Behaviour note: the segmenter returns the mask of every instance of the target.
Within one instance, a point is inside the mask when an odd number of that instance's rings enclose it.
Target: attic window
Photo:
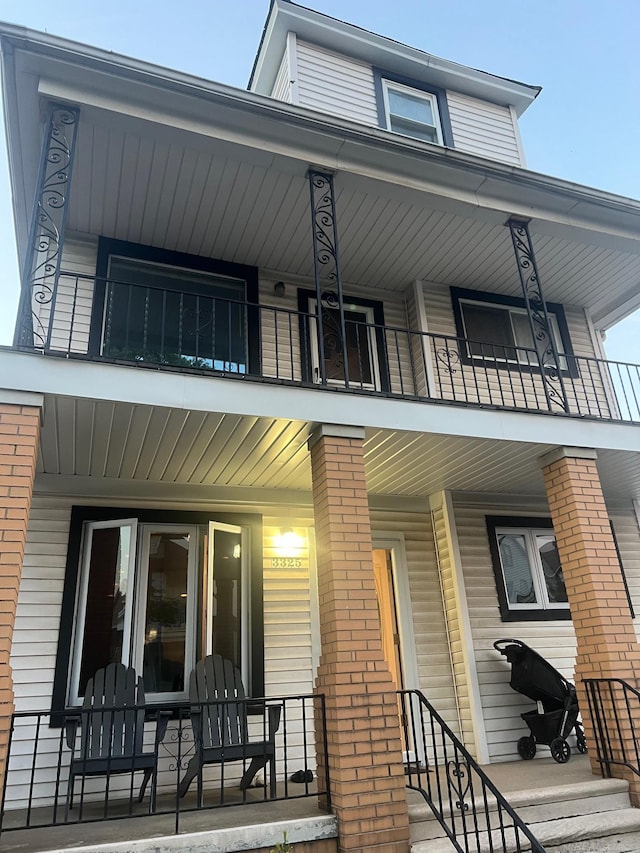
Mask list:
[[[401,75],[374,68],[374,79],[376,91],[379,125],[394,133],[439,145],[453,147],[453,139],[445,90]]]
[[[442,135],[437,100],[434,95],[384,80],[383,85],[387,129],[397,133],[437,144],[442,144]]]

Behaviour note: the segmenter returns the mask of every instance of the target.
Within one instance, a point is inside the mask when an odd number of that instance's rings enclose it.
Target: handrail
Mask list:
[[[616,678],[590,678],[583,681],[586,691],[590,717],[593,728],[593,740],[595,748],[595,759],[600,765],[604,778],[610,778],[612,765],[624,767],[640,778],[640,746],[637,733],[640,728],[640,690],[622,679]]]
[[[33,344],[18,349],[33,349],[47,354],[244,379],[403,399],[515,411],[524,411],[619,422],[640,423],[640,365],[559,352],[559,371],[542,366],[535,348],[485,342],[371,322],[354,315],[346,321],[346,340],[329,306],[322,325],[326,346],[318,347],[316,314],[279,305],[249,302],[200,292],[126,283],[107,278],[62,271],[56,289],[44,294],[30,306]],[[320,371],[319,352],[325,350],[325,368]]]
[[[487,850],[493,853],[509,853],[530,848],[535,853],[545,853],[543,847],[506,799],[420,690],[404,690],[398,692],[401,711],[404,747],[408,755],[406,770],[408,788],[421,794],[433,812],[455,849],[460,853],[480,853]]]

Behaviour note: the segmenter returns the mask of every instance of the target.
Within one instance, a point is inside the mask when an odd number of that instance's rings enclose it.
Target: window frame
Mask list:
[[[533,578],[535,589],[544,591],[544,599],[535,607],[510,603],[507,594],[502,562],[498,542],[498,533],[511,529],[515,534],[526,530],[530,536],[543,531],[554,533],[552,520],[548,517],[528,516],[521,517],[503,516],[486,516],[485,520],[501,618],[502,622],[527,621],[554,621],[571,619],[570,604],[548,603],[543,574]],[[531,567],[534,573],[543,572],[536,559]],[[527,549],[531,564],[531,551],[528,544]]]
[[[343,295],[343,310],[361,311],[373,317],[374,330],[367,326],[367,339],[370,348],[372,376],[375,384],[362,383],[362,390],[389,393],[390,383],[384,336],[384,307],[381,301]],[[317,338],[317,301],[317,292],[299,288],[297,293],[300,324],[299,325],[302,380],[315,385],[314,370],[319,365]],[[349,390],[360,390],[360,383],[350,379]],[[327,380],[327,386],[343,386],[344,382],[337,380]]]
[[[390,116],[385,86],[389,85],[406,90],[408,95],[414,92],[416,96],[428,97],[436,107],[436,116],[439,121],[439,141],[426,144],[438,145],[451,148],[455,148],[448,105],[446,90],[405,76],[374,67],[373,72],[379,126],[400,137],[418,141],[427,142],[418,138],[398,133],[390,129]]]
[[[451,287],[450,291],[456,334],[461,341],[477,340],[467,334],[462,307],[465,303],[505,310],[511,314],[513,309],[517,309],[514,313],[528,312],[523,298],[503,295],[479,290]],[[547,302],[546,306],[554,332],[554,339],[562,365],[560,373],[564,376],[576,377],[578,373],[564,308],[560,303]],[[460,361],[464,364],[473,365],[484,365],[504,370],[520,370],[524,367],[532,373],[540,373],[540,367],[526,360],[492,357],[470,354],[468,346],[459,346]],[[519,347],[523,349],[535,349],[532,347]],[[495,344],[496,348],[507,345]],[[516,344],[513,349],[519,349]]]
[[[83,572],[84,534],[89,525],[100,523],[105,527],[110,522],[137,520],[138,530],[142,525],[170,527],[209,527],[210,522],[248,530],[248,559],[250,588],[243,592],[243,602],[248,602],[249,611],[246,615],[247,647],[247,664],[250,675],[245,681],[249,695],[259,697],[264,696],[264,636],[262,516],[258,514],[214,513],[184,510],[162,510],[116,507],[72,506],[71,516],[52,697],[52,725],[62,725],[64,711],[78,706],[69,694],[75,675],[80,666],[80,656],[76,649],[74,630],[80,610],[84,605],[81,597],[87,571]],[[139,590],[144,571],[139,556],[142,536],[138,535],[138,545],[134,562],[134,589]],[[139,594],[136,590],[136,600],[132,602],[132,618],[138,621],[140,616]],[[131,642],[127,655],[131,665],[140,666]],[[150,694],[150,701],[172,701],[169,694]],[[197,647],[197,627],[194,623],[192,639],[186,639]],[[130,637],[134,636],[136,628],[131,626]],[[200,580],[196,570],[196,589]],[[208,565],[202,569],[208,572]],[[208,564],[208,556],[203,561]]]
[[[258,271],[256,267],[209,258],[110,238],[99,237],[96,267],[96,279],[91,314],[88,351],[90,356],[97,359],[104,358],[101,354],[107,286],[109,279],[109,259],[114,256],[234,279],[244,280],[245,290],[247,337],[247,371],[238,375],[261,375],[261,340]],[[175,365],[174,370],[195,370],[213,374],[223,372],[212,368],[195,368]]]

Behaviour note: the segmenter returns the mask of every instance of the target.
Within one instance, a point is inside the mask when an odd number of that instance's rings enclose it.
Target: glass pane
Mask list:
[[[79,695],[84,695],[87,682],[97,670],[106,667],[110,662],[122,662],[126,611],[129,580],[128,576],[132,530],[129,526],[107,528],[92,529],[89,571],[79,684]]]
[[[508,534],[498,534],[498,543],[508,602],[512,604],[538,604],[524,535],[517,533]]]
[[[344,360],[346,351],[350,382],[369,385],[373,384],[373,379],[369,341],[369,330],[367,326],[367,316],[364,312],[344,311],[346,342],[346,347],[342,347],[342,336],[339,310],[323,307],[322,311],[324,356],[326,376],[329,380],[345,381]]]
[[[431,101],[419,96],[415,96],[390,88],[388,90],[389,109],[393,117],[405,118],[417,123],[427,124],[433,127],[435,123]]]
[[[535,349],[531,332],[531,327],[528,315],[517,312],[511,312],[511,318],[516,342],[518,346],[531,349]]]
[[[555,538],[553,535],[547,535],[537,534],[536,539],[536,546],[540,556],[549,603],[567,603],[568,599]]]
[[[143,667],[144,686],[147,692],[177,692],[184,690],[185,651],[187,608],[187,590],[190,542],[191,538],[188,532],[167,532],[150,533],[148,577],[146,596]]]
[[[489,358],[510,359],[515,359],[516,354],[508,310],[461,302],[460,305],[464,320],[466,335],[470,341],[469,346],[470,354]]]
[[[213,529],[213,535],[212,624],[211,651],[233,662],[238,669],[242,668],[241,594],[242,596],[241,579],[242,575],[241,532]]]

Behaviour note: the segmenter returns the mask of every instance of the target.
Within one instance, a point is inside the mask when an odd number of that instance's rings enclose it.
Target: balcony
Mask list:
[[[341,312],[335,293],[323,292],[319,316],[311,297],[302,311],[203,294],[62,272],[56,284],[35,298],[17,347],[50,355],[132,365],[148,369],[195,372],[237,380],[298,386],[340,393],[348,393],[485,408],[553,414],[618,422],[640,423],[640,365],[557,352],[558,369],[542,363],[539,353],[532,348],[424,332],[376,322],[375,313],[346,304]]]

